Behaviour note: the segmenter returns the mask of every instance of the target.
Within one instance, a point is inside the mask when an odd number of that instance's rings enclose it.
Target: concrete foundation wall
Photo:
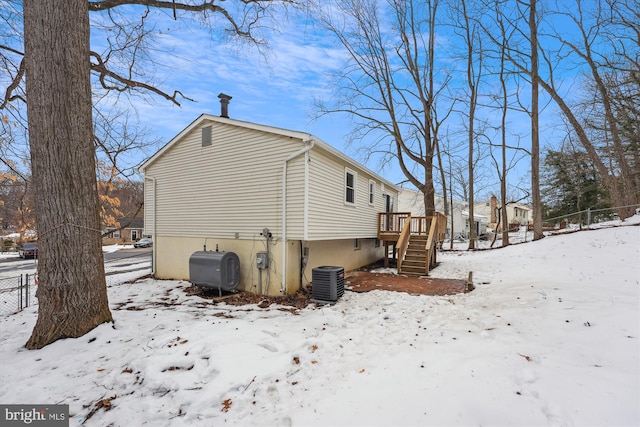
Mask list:
[[[303,273],[302,285],[307,285],[312,279],[312,268],[323,265],[342,266],[347,271],[366,265],[382,258],[384,253],[383,246],[376,247],[376,239],[359,239],[357,249],[354,239],[302,242],[302,248],[299,241],[287,241],[286,289],[282,293],[282,247],[280,242],[271,242],[269,246],[270,262],[268,270],[262,270],[261,278],[256,263],[257,252],[267,252],[266,239],[261,238],[252,240],[230,239],[206,239],[206,249],[215,251],[217,243],[219,251],[235,252],[238,256],[240,263],[240,282],[237,289],[257,293],[272,295],[293,294],[300,288],[300,264],[301,255],[308,247],[308,261]],[[160,279],[189,281],[189,258],[194,252],[204,250],[205,238],[168,237],[157,236],[154,242],[155,276]]]

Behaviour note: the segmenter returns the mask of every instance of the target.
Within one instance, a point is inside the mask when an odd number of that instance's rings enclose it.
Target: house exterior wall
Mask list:
[[[506,207],[506,212],[508,224],[516,224],[525,225],[529,223],[531,207],[518,203],[508,203]],[[494,209],[491,201],[479,203],[474,205],[474,209],[476,213],[487,216],[488,218],[492,218],[492,210]],[[497,228],[500,226],[490,221],[491,224]],[[495,199],[496,207],[500,207],[499,203]],[[498,219],[496,213],[493,214],[496,220]]]
[[[281,236],[282,182],[284,158],[304,147],[302,140],[294,141],[290,138],[218,123],[206,123],[197,127],[145,170],[145,206],[154,208],[145,209],[145,235],[152,235],[154,230],[159,234],[225,238],[251,239],[266,227],[276,236]],[[377,213],[385,210],[384,194],[389,194],[397,201],[397,191],[391,186],[384,186],[380,179],[314,147],[310,153],[299,155],[287,163],[286,192],[287,239],[296,240],[314,240],[360,238],[372,238],[377,236]],[[351,169],[356,174],[355,205],[344,203],[345,169]],[[201,147],[202,127],[212,125],[212,146]],[[369,181],[374,182],[374,201],[369,203]],[[305,188],[305,179],[310,184]]]
[[[507,217],[510,224],[516,224],[525,225],[529,223],[529,213],[531,209],[527,206],[516,203],[512,203],[507,205]]]
[[[485,217],[490,218],[491,218],[492,209],[489,201],[485,202],[483,202],[475,204],[474,205],[474,213],[485,216]]]
[[[385,211],[385,194],[390,194],[396,202],[398,195],[394,188],[384,185],[379,179],[363,170],[358,170],[343,160],[326,156],[319,156],[315,150],[311,154],[309,165],[309,210],[308,233],[305,240],[347,239],[352,238],[372,238],[377,237],[377,213]],[[355,176],[355,199],[353,204],[347,203],[345,197],[346,182],[345,175],[347,171]],[[369,201],[369,183],[373,184],[373,203]]]
[[[157,235],[172,236],[253,239],[266,227],[276,236],[281,236],[281,221],[282,173],[283,161],[288,155],[304,146],[301,140],[293,141],[286,137],[220,123],[203,122],[172,147],[145,170],[145,176],[154,178],[156,206],[153,213],[146,213],[155,217],[144,222],[154,225]],[[300,209],[303,203],[298,192],[292,190],[303,187],[304,163],[300,158],[289,163],[287,209]],[[202,127],[212,126],[211,146],[202,147],[201,138]]]
[[[145,234],[154,237],[154,274],[160,279],[174,279],[189,280],[189,257],[196,251],[216,249],[235,252],[239,256],[241,267],[240,289],[258,292],[257,252],[266,251],[266,240],[260,233],[267,227],[274,238],[269,246],[270,258],[269,274],[263,273],[263,293],[268,279],[270,295],[282,294],[283,260],[286,255],[286,282],[283,292],[292,293],[300,287],[300,244],[309,249],[309,261],[306,268],[307,282],[311,280],[311,268],[321,265],[339,265],[348,270],[373,262],[383,257],[385,249],[377,247],[377,214],[385,210],[383,191],[397,201],[397,189],[388,183],[385,187],[380,178],[343,158],[322,142],[305,153],[301,151],[311,143],[302,139],[310,136],[288,131],[282,134],[216,119],[198,120],[144,166],[145,180]],[[345,167],[357,174],[354,205],[344,204]],[[283,209],[286,217],[286,248],[283,255],[282,227]],[[203,146],[203,128],[211,126],[210,143]],[[286,170],[286,204],[283,198],[283,168],[287,157]],[[372,181],[374,193],[373,201],[369,204],[369,185]],[[354,238],[359,238],[359,248],[354,248]]]
[[[347,271],[377,261],[383,257],[383,247],[376,247],[376,239],[359,239],[359,247],[355,248],[353,239],[305,242],[291,241],[287,242],[287,280],[285,293],[292,294],[300,289],[300,270],[301,248],[304,255],[304,248],[308,248],[308,259],[302,282],[304,287],[312,281],[312,268],[323,265],[342,266]],[[270,266],[268,270],[263,270],[261,286],[259,280],[259,272],[256,265],[256,257],[258,252],[266,251],[266,239],[256,238],[251,240],[229,239],[211,239],[207,241],[207,250],[215,250],[217,244],[219,251],[235,252],[238,256],[240,263],[240,281],[237,289],[257,293],[261,287],[262,294],[280,295],[282,286],[281,261],[282,242],[272,242],[269,247],[270,257]],[[154,252],[156,250],[155,275],[158,279],[175,280],[189,280],[189,258],[194,252],[204,250],[201,238],[195,238],[159,235],[154,242]]]
[[[126,228],[119,231],[119,236],[116,237],[116,232],[114,231],[110,233],[106,236],[102,238],[102,245],[123,244],[132,243],[137,240],[143,237],[144,230],[135,228],[133,229]],[[133,234],[136,234],[135,239]]]
[[[377,238],[366,238],[362,239],[358,239],[359,247],[355,248],[355,239],[323,241],[314,241],[304,242],[303,246],[309,248],[308,264],[305,270],[305,282],[311,282],[312,278],[312,268],[320,266],[337,266],[344,267],[346,271],[352,270],[379,260],[384,257],[384,246],[377,243]]]

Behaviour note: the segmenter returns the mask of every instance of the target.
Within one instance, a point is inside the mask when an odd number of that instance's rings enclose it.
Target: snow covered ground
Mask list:
[[[108,287],[115,325],[104,324],[82,338],[62,340],[35,352],[23,349],[36,319],[35,307],[0,319],[0,403],[69,403],[72,425],[103,426],[397,426],[453,425],[558,426],[640,426],[640,226],[622,226],[550,237],[538,241],[490,251],[443,253],[432,277],[466,278],[471,270],[478,289],[463,295],[432,297],[381,291],[360,294],[349,292],[334,306],[311,307],[293,312],[285,307],[227,306],[184,294],[188,282],[144,280]],[[637,216],[626,224],[640,222]]]
[[[32,259],[20,260],[18,254],[14,253],[0,253],[0,259],[7,258],[12,259],[11,263],[3,264],[0,268],[0,316],[13,314],[23,306],[37,306],[38,302],[35,295],[35,288],[33,284],[33,276],[37,270],[37,260]],[[108,261],[105,263],[106,279],[108,285],[127,282],[151,274],[151,257],[147,254],[139,254]],[[133,245],[111,245],[103,247],[103,253],[110,253],[125,249],[132,249]],[[20,287],[21,283],[25,284],[30,283],[28,291]],[[28,278],[22,275],[32,276]]]

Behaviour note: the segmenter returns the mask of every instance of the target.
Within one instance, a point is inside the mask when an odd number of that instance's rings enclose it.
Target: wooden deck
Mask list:
[[[378,213],[378,238],[384,242],[386,248],[390,243],[395,245],[398,269],[398,273],[415,276],[427,276],[430,268],[434,267],[437,261],[436,257],[437,247],[444,239],[446,232],[446,217],[440,213],[430,216],[413,216],[408,212]]]

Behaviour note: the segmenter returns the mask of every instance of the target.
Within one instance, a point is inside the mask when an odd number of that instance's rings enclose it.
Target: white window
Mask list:
[[[138,230],[131,230],[131,240],[133,241],[138,240]]]
[[[356,188],[357,174],[353,171],[345,168],[345,198],[344,200],[346,204],[350,204],[355,205],[356,197]]]
[[[369,183],[369,204],[372,205],[374,204],[374,198],[375,182],[372,180],[370,180]]]
[[[113,237],[115,238],[119,238],[120,236],[120,231],[121,230],[117,229],[113,231]]]

